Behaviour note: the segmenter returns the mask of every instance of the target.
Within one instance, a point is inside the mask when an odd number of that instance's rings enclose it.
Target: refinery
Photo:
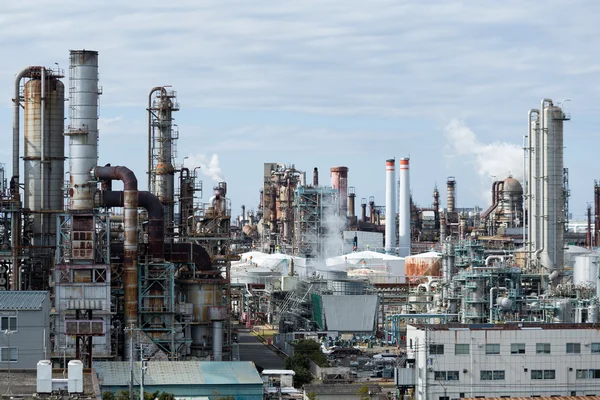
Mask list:
[[[581,396],[600,394],[600,337],[599,330],[600,282],[600,184],[593,182],[594,212],[589,207],[587,225],[581,230],[570,229],[568,168],[563,161],[563,132],[571,118],[558,101],[543,98],[538,107],[523,111],[523,181],[507,174],[489,187],[490,208],[458,208],[459,180],[449,175],[444,186],[431,185],[431,204],[422,206],[413,202],[409,157],[381,159],[381,177],[385,177],[385,199],[357,198],[350,168],[336,164],[326,171],[281,160],[264,161],[262,187],[256,187],[256,202],[234,215],[226,181],[205,187],[197,169],[178,166],[176,146],[180,133],[174,118],[185,111],[172,87],[147,85],[147,176],[140,177],[119,160],[98,166],[99,130],[99,53],[91,50],[71,50],[68,77],[62,69],[30,66],[17,73],[14,82],[12,132],[12,173],[2,164],[0,215],[0,300],[2,365],[25,370],[38,368],[37,396],[49,395],[61,379],[52,379],[53,370],[96,369],[102,393],[131,388],[140,372],[150,374],[149,385],[160,386],[160,374],[171,369],[184,376],[188,363],[197,362],[204,376],[237,374],[243,359],[237,337],[243,331],[255,332],[265,343],[265,352],[274,350],[284,358],[292,355],[299,339],[315,340],[330,363],[310,372],[322,384],[268,391],[269,375],[279,375],[284,386],[286,371],[265,373],[258,380],[260,398],[305,398],[307,389],[327,399],[327,385],[368,385],[382,383],[391,398],[447,400],[470,397]],[[32,308],[38,310],[35,337],[11,335]],[[39,351],[12,350],[19,340],[30,340]],[[579,355],[565,372],[562,353]],[[48,388],[39,381],[45,370],[51,375]],[[124,190],[112,190],[117,180]]]

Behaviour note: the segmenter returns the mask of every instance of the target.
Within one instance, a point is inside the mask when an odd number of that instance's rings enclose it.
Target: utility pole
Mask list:
[[[128,329],[127,326],[124,330],[129,334],[129,348],[130,352],[129,356],[130,360],[130,370],[129,391],[129,398],[130,400],[134,400],[133,389],[134,370],[133,347],[133,336],[134,326],[132,323],[131,325]]]
[[[11,364],[12,352],[10,339],[12,334],[15,332],[8,329],[10,329],[10,316],[9,318],[9,322],[7,328],[9,328],[4,331],[4,335],[7,337],[8,345],[8,358],[7,356],[8,362],[8,375],[7,390],[5,394],[6,395],[12,395],[11,388],[10,389],[11,383]]]

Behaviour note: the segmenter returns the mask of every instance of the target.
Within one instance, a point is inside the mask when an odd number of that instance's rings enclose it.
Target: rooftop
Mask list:
[[[159,385],[205,385],[264,384],[259,375],[253,362],[183,361],[176,362],[158,361],[149,361],[147,365],[147,369],[144,376],[144,384],[148,386]],[[94,363],[94,367],[97,371],[102,386],[128,386],[130,367],[128,362],[111,362],[103,361]],[[140,366],[138,361],[134,367],[134,379],[139,382]]]
[[[48,297],[48,291],[0,291],[0,310],[40,310],[44,302]]]
[[[342,395],[351,394],[357,394],[358,390],[363,387],[367,386],[371,394],[376,394],[381,393],[381,387],[376,384],[311,384],[303,386],[305,393],[309,393],[313,392],[317,395],[334,394]]]
[[[419,330],[436,331],[465,331],[488,330],[554,330],[577,329],[591,329],[600,330],[600,324],[588,323],[580,323],[576,324],[572,323],[552,323],[508,322],[510,323],[496,324],[412,324],[408,324]],[[435,314],[432,314],[432,318],[435,318]]]

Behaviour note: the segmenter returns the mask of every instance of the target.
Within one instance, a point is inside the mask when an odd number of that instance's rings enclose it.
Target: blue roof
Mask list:
[[[148,361],[143,383],[148,386],[157,385],[220,385],[253,384],[262,385],[262,380],[253,362],[229,361]],[[102,386],[128,386],[130,364],[126,361],[96,361],[93,365],[99,376]],[[139,381],[140,363],[136,362],[134,366],[134,379]]]
[[[0,291],[0,310],[40,310],[44,302],[48,297],[48,291]]]

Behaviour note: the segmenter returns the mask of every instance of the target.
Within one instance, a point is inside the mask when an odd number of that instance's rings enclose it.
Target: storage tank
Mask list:
[[[40,360],[37,364],[37,384],[36,393],[46,393],[48,394],[52,392],[52,368],[51,361],[47,360]]]
[[[598,255],[594,254],[585,254],[574,257],[575,262],[573,272],[573,283],[576,285],[591,285],[595,286],[598,278]]]
[[[590,304],[588,307],[588,317],[587,322],[590,323],[598,323],[598,314],[599,308],[597,304]]]
[[[442,277],[442,254],[437,252],[428,252],[420,254],[405,257],[405,264],[406,278],[414,281],[425,276]]]
[[[41,73],[27,82],[24,87],[24,173],[24,207],[33,211],[48,210],[63,210],[64,162],[64,85],[56,76],[49,72],[45,72],[45,84],[43,122],[44,136],[42,141],[42,86]],[[43,214],[33,214],[33,227],[34,245],[39,246],[53,244],[56,230],[56,219],[48,216],[42,221]],[[45,161],[42,166],[42,157]]]
[[[71,360],[68,364],[68,393],[84,393],[83,376],[83,363],[79,360]]]

